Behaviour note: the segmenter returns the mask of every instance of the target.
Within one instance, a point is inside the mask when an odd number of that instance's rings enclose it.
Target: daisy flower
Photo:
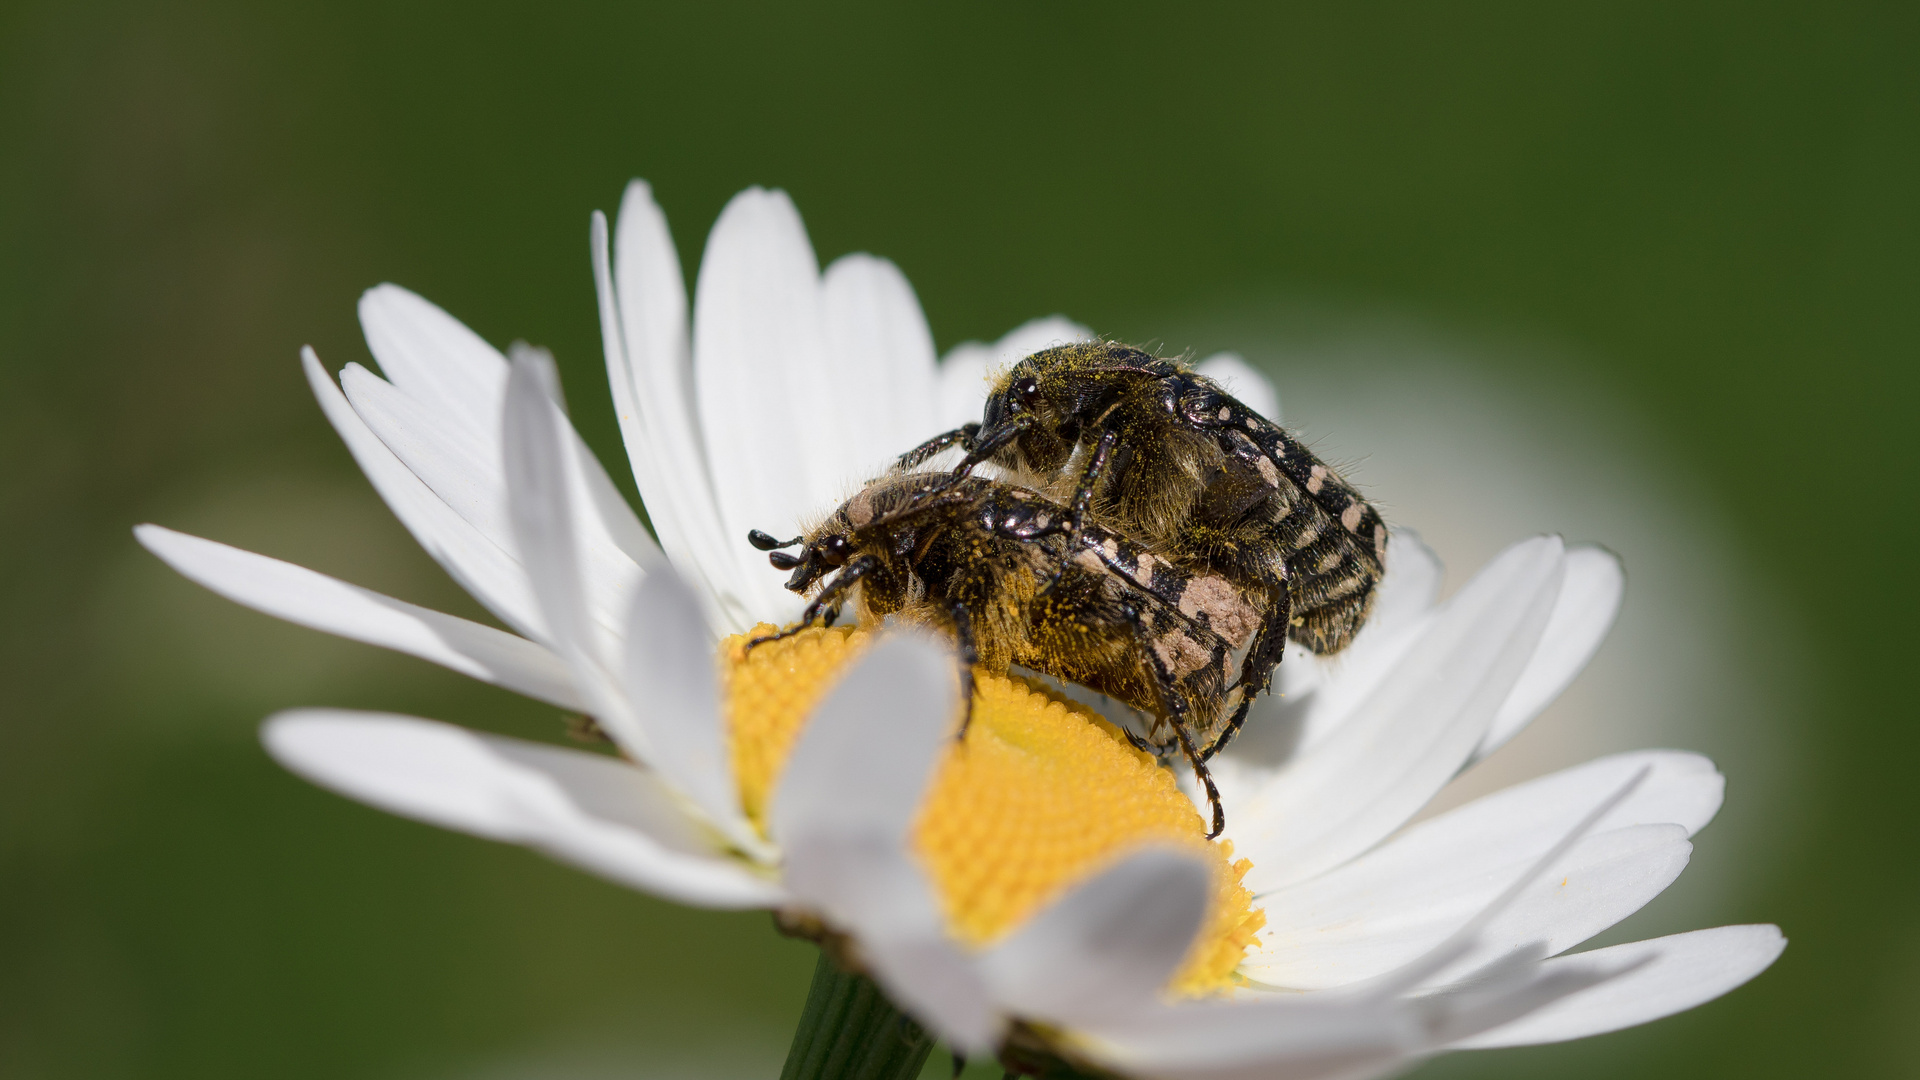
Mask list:
[[[821,272],[796,210],[783,193],[752,189],[732,200],[712,230],[691,305],[663,214],[640,182],[627,189],[615,237],[595,214],[591,250],[613,400],[651,534],[570,425],[550,357],[518,344],[505,356],[437,307],[391,284],[365,294],[359,314],[381,375],[351,363],[334,380],[310,349],[301,358],[323,411],[380,494],[424,548],[508,629],[441,614],[286,563],[147,524],[138,539],[188,578],[272,616],[411,654],[593,719],[615,754],[513,740],[412,717],[305,708],[269,718],[262,737],[276,759],[314,782],[401,815],[532,848],[619,882],[694,906],[775,909],[785,929],[821,941],[826,952],[789,1066],[804,1075],[914,1076],[931,1043],[886,1000],[965,1054],[998,1053],[1009,1068],[1180,1078],[1376,1076],[1442,1051],[1560,1041],[1643,1023],[1713,999],[1763,971],[1785,945],[1774,926],[1724,927],[1579,953],[1567,951],[1634,912],[1674,880],[1721,800],[1722,777],[1699,755],[1656,750],[1598,760],[1415,822],[1444,784],[1522,729],[1583,667],[1612,623],[1624,581],[1610,554],[1543,536],[1515,544],[1444,601],[1438,563],[1410,532],[1395,533],[1374,616],[1347,651],[1326,661],[1294,649],[1237,748],[1215,760],[1230,827],[1212,844],[1190,794],[1071,689],[1017,676],[981,678],[965,740],[957,741],[955,662],[942,644],[876,627],[815,628],[746,653],[747,638],[793,620],[802,605],[743,538],[752,527],[785,533],[837,504],[904,449],[978,415],[992,368],[1087,330],[1056,317],[938,358],[912,287],[889,261],[851,254]],[[1248,366],[1223,356],[1206,367],[1271,412],[1272,388]]]

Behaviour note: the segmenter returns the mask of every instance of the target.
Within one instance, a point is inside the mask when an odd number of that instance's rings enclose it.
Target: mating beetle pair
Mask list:
[[[965,662],[1000,672],[1012,663],[1091,687],[1152,715],[1146,746],[1184,754],[1210,796],[1214,837],[1224,829],[1224,814],[1205,763],[1235,735],[1256,695],[1268,689],[1289,638],[1322,655],[1345,648],[1366,618],[1384,565],[1387,531],[1377,512],[1299,441],[1184,364],[1119,344],[1097,342],[1050,348],[1017,362],[993,386],[981,421],[928,440],[802,537],[783,543],[757,530],[750,538],[802,594],[819,590],[799,625],[832,620],[853,593],[862,619],[890,616],[940,627],[955,637]],[[953,446],[966,453],[952,473],[912,470]],[[998,467],[999,481],[969,475],[982,462]]]

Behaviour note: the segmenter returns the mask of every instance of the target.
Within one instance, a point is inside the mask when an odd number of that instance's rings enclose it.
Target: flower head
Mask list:
[[[412,654],[594,718],[619,757],[512,740],[409,717],[305,709],[271,718],[264,738],[277,759],[316,782],[397,813],[538,849],[609,878],[693,905],[775,909],[870,972],[906,1010],[966,1051],[998,1047],[1013,1063],[1053,1054],[1119,1073],[1176,1077],[1370,1075],[1446,1049],[1556,1041],[1642,1023],[1714,998],[1763,970],[1784,946],[1775,927],[1726,927],[1566,956],[1566,951],[1635,911],[1674,879],[1721,798],[1721,778],[1702,757],[1663,750],[1603,759],[1408,825],[1444,784],[1525,726],[1581,670],[1613,620],[1623,581],[1611,555],[1543,536],[1516,544],[1443,602],[1437,562],[1410,532],[1395,533],[1375,613],[1348,651],[1328,662],[1297,651],[1249,724],[1266,733],[1215,761],[1230,829],[1211,845],[1189,794],[1068,689],[982,672],[963,741],[953,660],[943,645],[888,628],[814,629],[745,654],[741,634],[792,620],[800,604],[743,538],[750,528],[790,528],[833,505],[908,446],[977,415],[990,367],[1087,331],[1061,318],[1030,322],[994,344],[961,346],[939,362],[911,287],[890,262],[854,254],[820,271],[797,214],[783,193],[752,190],[733,200],[713,229],[691,307],[663,215],[643,183],[629,187],[615,236],[596,214],[591,245],[612,394],[651,536],[567,422],[551,360],[521,345],[505,357],[438,308],[394,285],[369,291],[360,315],[384,377],[350,363],[336,384],[309,349],[302,360],[324,411],[376,488],[421,544],[512,632],[420,608],[278,561],[148,525],[139,539],[186,576],[269,614]],[[1224,358],[1215,365],[1252,400],[1272,395],[1253,369]]]

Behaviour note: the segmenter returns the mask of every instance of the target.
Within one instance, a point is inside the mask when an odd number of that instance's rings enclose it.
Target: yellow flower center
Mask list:
[[[1265,919],[1241,881],[1251,862],[1233,859],[1230,843],[1205,841],[1206,823],[1167,769],[1129,744],[1120,730],[1084,707],[1027,681],[978,672],[969,732],[942,759],[914,827],[914,841],[957,939],[976,946],[988,944],[1015,928],[1051,899],[1145,842],[1178,845],[1200,854],[1214,869],[1215,888],[1205,924],[1169,991],[1189,997],[1219,992],[1241,981],[1234,972]],[[872,637],[866,630],[813,628],[745,653],[744,642],[775,630],[765,624],[723,643],[733,759],[746,813],[762,829],[771,792],[798,732],[847,664],[866,648]]]

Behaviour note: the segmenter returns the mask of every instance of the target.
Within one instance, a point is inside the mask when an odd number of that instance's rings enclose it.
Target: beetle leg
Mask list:
[[[1109,428],[1099,439],[1079,480],[1069,511],[1067,526],[1067,552],[1071,555],[1081,546],[1086,518],[1094,492],[1105,472],[1118,441],[1118,431]],[[1054,589],[1061,579],[1065,566],[1064,561],[1040,592],[1045,596]]]
[[[1023,415],[989,432],[983,440],[978,434],[978,425],[972,425],[976,428],[974,442],[963,459],[953,470],[956,477],[967,476],[976,465],[989,459],[1023,434],[1029,421],[1027,416]]]
[[[1268,584],[1271,601],[1241,663],[1239,675],[1234,685],[1240,692],[1240,699],[1217,739],[1210,745],[1201,749],[1202,760],[1208,759],[1225,747],[1236,735],[1245,722],[1256,697],[1270,690],[1276,668],[1282,661],[1290,627],[1291,604],[1284,564],[1277,564],[1277,573],[1271,575]]]
[[[974,704],[975,682],[974,667],[980,662],[968,606],[963,602],[955,601],[949,607],[949,614],[953,621],[960,662],[960,686],[964,707],[963,717],[956,739],[964,740],[970,725]]]
[[[862,578],[880,566],[879,560],[871,556],[863,555],[851,561],[825,585],[820,595],[807,605],[796,624],[773,634],[749,640],[744,647],[744,652],[749,653],[758,645],[791,637],[812,626],[815,621],[824,617],[824,625],[830,627],[837,619],[845,599],[845,594]]]
[[[903,469],[911,469],[952,446],[957,445],[970,451],[976,443],[980,426],[976,421],[935,437],[897,458],[896,467]]]
[[[1186,730],[1187,701],[1179,691],[1176,682],[1152,646],[1148,631],[1137,610],[1129,605],[1122,609],[1128,619],[1141,652],[1154,678],[1164,720],[1172,729],[1187,761],[1206,793],[1212,813],[1211,828],[1205,839],[1214,840],[1224,831],[1225,815],[1219,792],[1203,759],[1196,750]]]

